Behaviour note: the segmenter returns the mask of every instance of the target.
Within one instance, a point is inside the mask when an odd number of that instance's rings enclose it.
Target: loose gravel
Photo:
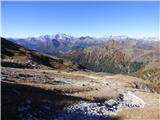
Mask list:
[[[121,94],[120,95],[116,100],[112,99],[108,100],[103,103],[92,102],[88,102],[82,101],[77,104],[74,105],[69,107],[64,108],[63,111],[60,112],[58,117],[53,120],[57,120],[92,120],[112,120],[112,114],[115,113],[123,107],[135,108],[143,108],[145,104],[143,100],[133,94],[129,91],[128,92]]]

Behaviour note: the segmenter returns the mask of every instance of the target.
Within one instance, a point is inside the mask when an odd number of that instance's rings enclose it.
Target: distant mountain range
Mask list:
[[[39,51],[40,52],[52,54],[62,53],[77,49],[81,48],[85,48],[90,46],[99,45],[97,44],[102,44],[105,42],[102,40],[96,39],[92,37],[87,36],[85,37],[74,37],[63,33],[59,33],[55,35],[46,35],[38,37],[31,37],[24,39],[17,39],[9,38],[10,41],[14,42],[23,46],[30,49]]]
[[[138,44],[141,47],[154,47],[158,44],[148,44],[148,42],[152,42],[153,40],[151,39],[158,40],[155,38],[149,39],[145,38],[145,40],[139,40],[131,38],[130,38],[127,36],[121,35],[123,36],[104,36],[100,38],[97,38],[88,36],[76,37],[62,33],[57,33],[59,34],[51,35],[46,35],[38,37],[29,37],[25,39],[8,38],[8,40],[9,40],[25,47],[29,49],[34,50],[45,53],[52,54],[56,54],[63,53],[78,49],[82,48],[86,48],[92,46],[101,45],[106,43],[110,40],[114,40],[120,42],[124,42],[127,40],[133,40],[130,42],[137,42],[134,44]]]
[[[139,39],[131,38],[127,36],[106,36],[99,38],[92,37],[88,36],[83,37],[76,37],[62,33],[57,33],[59,34],[51,35],[46,35],[38,37],[31,37],[24,39],[16,39],[10,38],[9,40],[25,47],[29,49],[38,51],[39,52],[45,53],[56,56],[70,60],[74,61],[90,70],[107,72],[114,73],[123,73],[128,74],[139,71],[145,71],[146,67],[148,71],[155,68],[151,66],[156,66],[160,64],[159,59],[160,61],[160,40],[159,42],[157,38],[149,38]]]

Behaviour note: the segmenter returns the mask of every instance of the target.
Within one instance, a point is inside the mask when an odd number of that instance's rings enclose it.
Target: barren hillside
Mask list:
[[[146,81],[140,78],[126,75],[119,74],[115,74],[99,72],[93,72],[85,69],[81,66],[70,61],[62,59],[26,49],[18,45],[8,41],[2,38],[2,56],[1,54],[2,62],[1,74],[2,100],[2,119],[7,120],[68,120],[131,120],[136,119],[147,120],[145,119],[154,120],[159,120],[160,117],[159,112],[160,109],[159,104],[159,97],[160,89],[159,84],[153,84],[156,82]],[[124,60],[124,56],[115,50],[113,50],[118,55],[122,55],[120,58],[115,61],[118,64]],[[112,51],[113,48],[106,48],[103,50],[107,49]],[[146,66],[145,70],[151,67]],[[155,81],[157,80],[155,77]]]

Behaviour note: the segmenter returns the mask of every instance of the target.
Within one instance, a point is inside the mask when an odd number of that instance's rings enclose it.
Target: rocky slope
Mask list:
[[[52,56],[45,54],[40,53],[35,51],[32,51],[14,43],[7,40],[3,38],[1,38],[1,44],[2,48],[1,49],[1,62],[2,66],[6,67],[10,67],[27,68],[35,68],[48,69],[52,69],[69,70],[84,70],[84,67],[81,66],[68,60],[62,59]]]
[[[135,40],[129,39],[124,42],[121,42],[113,40],[108,41],[106,44],[97,46],[90,47],[69,52],[70,53],[65,54],[65,58],[67,58],[76,62],[88,68],[89,69],[96,71],[100,71],[114,73],[130,73],[135,72],[139,70],[148,64],[157,62],[159,60],[160,54],[158,44],[157,45],[157,46],[150,44],[151,47],[148,46],[143,44],[143,45],[138,42],[133,41]]]
[[[71,119],[78,120],[130,120],[141,118],[142,119],[150,119],[159,120],[159,94],[150,92],[148,88],[137,88],[133,87],[133,83],[138,81],[142,84],[150,84],[149,82],[138,78],[124,75],[109,75],[106,73],[100,73],[79,71],[75,71],[69,72],[56,70],[26,69],[2,67],[2,84],[1,82],[2,90],[2,119],[13,120],[27,120],[47,120],[45,119],[54,120],[67,120]]]
[[[121,94],[116,98],[118,99],[111,99],[107,100],[104,102],[85,102],[83,101],[75,105],[73,105],[69,107],[64,108],[60,115],[57,119],[62,118],[65,120],[71,119],[74,118],[77,120],[89,120],[87,119],[96,120],[113,120],[115,119],[111,117],[113,114],[119,110],[124,107],[131,108],[144,108],[145,104],[145,102],[141,99],[133,94],[133,93],[129,91],[126,93]]]
[[[152,62],[148,64],[144,67],[136,72],[132,74],[134,76],[142,78],[142,79],[151,81],[153,84],[157,84],[160,88],[160,61],[155,61],[157,62]]]

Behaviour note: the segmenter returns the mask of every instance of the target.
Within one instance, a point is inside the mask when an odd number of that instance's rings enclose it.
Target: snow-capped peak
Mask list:
[[[72,36],[67,34],[58,32],[55,36],[55,39],[61,39],[72,38]]]

